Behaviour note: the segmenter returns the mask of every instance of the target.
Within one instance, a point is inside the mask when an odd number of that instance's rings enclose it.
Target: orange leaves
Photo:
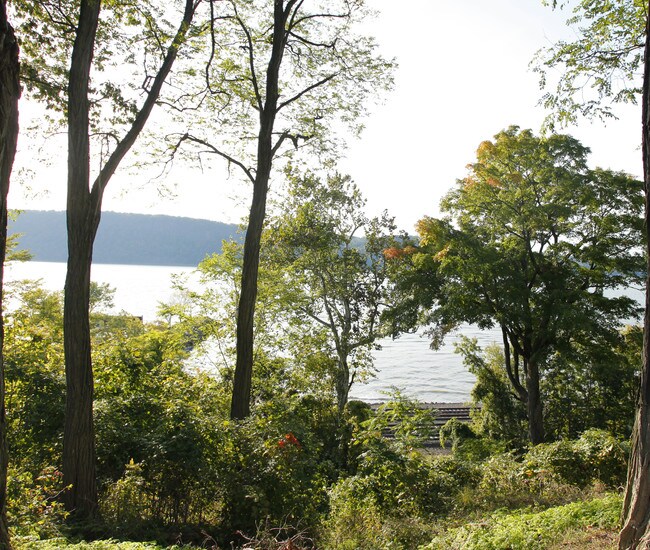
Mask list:
[[[480,159],[484,158],[490,155],[494,152],[496,147],[494,143],[488,140],[487,140],[480,143],[477,149],[477,158]]]
[[[402,258],[411,255],[418,250],[414,247],[409,245],[403,248],[393,247],[388,248],[383,251],[384,258],[387,260],[394,260]]]

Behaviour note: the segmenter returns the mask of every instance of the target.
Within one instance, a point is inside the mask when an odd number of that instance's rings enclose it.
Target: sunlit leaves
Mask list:
[[[643,275],[643,260],[641,231],[643,203],[642,184],[625,174],[601,169],[589,170],[586,165],[588,149],[568,135],[539,136],[512,126],[479,146],[476,162],[469,165],[469,174],[442,200],[443,219],[424,217],[417,226],[420,239],[418,252],[397,258],[399,279],[409,290],[403,310],[404,319],[412,323],[417,320],[432,323],[436,338],[463,322],[474,323],[481,327],[502,326],[520,355],[528,354],[540,363],[552,351],[569,345],[573,338],[592,336],[616,329],[621,320],[630,318],[639,309],[630,298],[606,296],[605,291],[639,283]],[[421,316],[415,317],[413,307],[419,307]]]
[[[615,115],[613,108],[617,103],[636,103],[641,91],[641,69],[645,31],[645,18],[648,4],[643,0],[623,0],[614,2],[607,0],[581,0],[572,8],[573,14],[566,23],[577,30],[577,38],[573,41],[560,41],[551,47],[540,50],[533,61],[533,68],[540,76],[540,87],[546,90],[541,102],[551,112],[546,123],[552,129],[556,122],[563,126],[573,123],[581,116],[592,118],[607,118]],[[556,82],[549,76],[556,67],[562,71]],[[563,6],[566,2],[552,2],[553,7]]]
[[[362,2],[312,0],[298,3],[283,2],[287,15],[277,78],[278,97],[274,97],[275,77],[270,62],[273,50],[273,5],[262,1],[248,2],[229,0],[212,4],[216,21],[204,35],[204,55],[198,63],[209,63],[201,72],[204,78],[184,82],[187,93],[179,119],[180,124],[192,126],[192,133],[211,143],[216,149],[248,166],[254,166],[261,113],[266,109],[265,117],[274,119],[272,145],[275,157],[306,148],[323,159],[341,154],[342,147],[341,134],[350,128],[354,133],[361,129],[360,120],[377,93],[391,88],[394,63],[378,55],[376,45],[371,38],[358,33],[356,24],[369,15]],[[195,73],[196,58],[186,65],[188,73]],[[209,152],[199,145],[194,152],[203,158]]]
[[[297,331],[308,331],[310,326],[324,328],[331,357],[336,357],[335,370],[330,373],[335,385],[340,409],[345,405],[349,388],[353,381],[368,374],[372,363],[369,353],[378,338],[386,332],[381,320],[381,313],[390,306],[387,278],[386,262],[391,250],[398,250],[393,221],[387,214],[371,220],[363,212],[365,202],[358,189],[349,177],[335,174],[324,180],[311,173],[303,175],[291,172],[288,197],[284,200],[279,212],[270,224],[267,243],[273,263],[282,268],[282,277],[287,289],[291,289],[291,298],[288,302]]]

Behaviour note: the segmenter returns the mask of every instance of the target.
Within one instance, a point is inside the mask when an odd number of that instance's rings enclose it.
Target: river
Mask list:
[[[376,376],[365,383],[354,383],[350,397],[370,401],[383,401],[392,388],[399,388],[405,395],[426,402],[463,402],[469,400],[475,377],[465,368],[459,355],[454,352],[454,344],[461,336],[476,337],[482,347],[494,342],[500,343],[500,331],[482,331],[472,326],[466,325],[447,338],[439,350],[431,350],[427,338],[414,334],[405,335],[395,340],[384,340],[380,342],[382,349],[374,353]],[[184,267],[94,264],[92,270],[92,279],[99,283],[108,283],[116,289],[114,300],[115,309],[143,317],[145,321],[153,321],[157,315],[157,310],[160,302],[170,302],[177,298],[172,287],[172,274],[192,276],[193,268]],[[7,265],[6,280],[11,281],[26,279],[41,280],[43,287],[49,290],[62,290],[65,278],[65,264],[45,262],[15,262]]]

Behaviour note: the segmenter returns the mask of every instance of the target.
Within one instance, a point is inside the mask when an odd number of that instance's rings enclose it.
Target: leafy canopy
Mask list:
[[[419,222],[420,246],[401,256],[401,286],[407,290],[397,318],[398,328],[419,323],[430,324],[436,345],[447,332],[463,322],[473,323],[482,328],[500,326],[516,353],[523,358],[540,362],[553,350],[567,346],[578,334],[587,341],[600,333],[615,330],[622,319],[629,319],[639,310],[631,298],[610,296],[606,291],[639,283],[643,274],[643,254],[641,247],[642,184],[623,173],[587,168],[588,149],[568,135],[537,136],[513,126],[479,145],[476,162],[469,166],[469,173],[442,201],[443,218],[424,218]]]
[[[640,68],[642,64],[647,4],[644,0],[622,0],[614,2],[607,0],[581,0],[572,6],[572,15],[567,21],[567,25],[574,27],[577,32],[575,40],[562,40],[550,47],[539,51],[532,62],[533,70],[540,75],[540,87],[546,90],[540,103],[552,112],[546,121],[551,130],[557,122],[562,126],[575,123],[579,116],[602,119],[614,116],[614,105],[621,103],[635,103],[641,92]],[[571,4],[567,1],[543,0],[543,4],[562,8]],[[555,81],[552,70],[559,68],[562,72]]]

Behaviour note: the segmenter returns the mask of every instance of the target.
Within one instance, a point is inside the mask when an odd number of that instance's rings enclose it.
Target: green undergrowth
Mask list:
[[[46,540],[38,540],[33,537],[17,537],[12,542],[15,550],[56,550],[60,549],[75,550],[183,550],[189,550],[196,547],[186,546],[161,546],[155,543],[149,542],[126,542],[109,539],[97,541],[72,543],[63,538],[58,538]]]
[[[420,547],[421,550],[443,550],[451,549],[476,550],[501,550],[505,548],[512,550],[521,550],[546,549],[558,541],[565,539],[567,534],[580,532],[586,529],[595,528],[605,530],[617,529],[622,503],[622,495],[606,494],[605,496],[584,502],[575,502],[537,512],[531,511],[497,511],[490,516],[479,521],[449,530],[435,538],[431,543]]]

